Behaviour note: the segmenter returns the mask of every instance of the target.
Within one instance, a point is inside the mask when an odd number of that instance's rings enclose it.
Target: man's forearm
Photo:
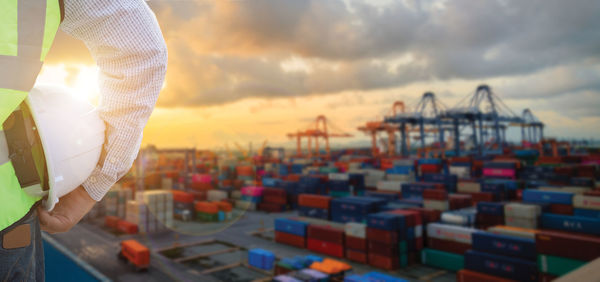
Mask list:
[[[153,109],[164,80],[166,70],[167,54],[165,43],[153,13],[142,0],[130,1],[91,0],[85,1],[65,0],[65,18],[60,29],[85,42],[100,69],[100,92],[101,96],[100,115],[107,125],[106,136],[103,153],[99,164],[90,177],[83,185],[85,189],[94,200],[99,201],[112,185],[128,171],[136,157],[141,143],[143,129]]]

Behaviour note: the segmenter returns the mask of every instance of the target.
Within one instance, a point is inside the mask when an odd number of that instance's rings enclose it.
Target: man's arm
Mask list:
[[[165,77],[167,58],[167,50],[162,34],[154,15],[143,0],[124,1],[104,0],[65,0],[65,16],[60,28],[72,36],[83,41],[90,51],[100,70],[99,80],[101,99],[99,109],[101,117],[107,125],[106,138],[100,162],[91,175],[81,187],[61,199],[53,211],[49,213],[40,210],[40,220],[43,229],[52,232],[60,232],[67,231],[83,217],[96,201],[100,201],[113,184],[128,171],[136,157],[141,143],[143,129],[154,107]],[[78,206],[87,206],[83,209],[73,208],[76,201]]]

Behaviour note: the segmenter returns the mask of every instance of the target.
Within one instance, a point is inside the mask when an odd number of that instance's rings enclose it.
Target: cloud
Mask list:
[[[513,85],[501,85],[499,89],[512,99],[558,96],[573,92],[598,89],[598,70],[600,66],[600,6],[594,1],[522,1],[514,0],[480,1],[463,0],[449,1],[391,1],[380,4],[374,1],[336,0],[171,1],[158,0],[149,2],[159,20],[169,48],[168,82],[157,104],[163,107],[188,107],[222,105],[252,97],[274,98],[332,94],[347,91],[366,91],[400,87],[415,83],[460,80],[473,81],[473,89],[481,81],[492,81],[504,78],[529,77],[533,79],[529,84],[523,79],[510,79]],[[60,35],[49,59],[52,62],[81,59],[91,61],[81,43]],[[457,93],[450,89],[441,93],[447,95]],[[289,68],[289,62],[295,62],[296,67]]]

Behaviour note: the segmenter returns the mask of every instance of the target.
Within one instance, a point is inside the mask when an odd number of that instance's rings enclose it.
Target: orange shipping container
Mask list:
[[[111,228],[116,229],[118,225],[119,220],[121,220],[118,217],[114,216],[106,216],[105,219],[105,226]]]
[[[135,240],[126,240],[121,242],[121,255],[128,259],[132,263],[139,268],[147,268],[150,263],[150,254],[149,249]]]
[[[122,232],[128,234],[136,234],[138,231],[138,227],[136,224],[123,220],[119,220],[117,225],[117,229]]]
[[[219,210],[224,212],[228,212],[232,211],[232,207],[231,203],[220,201],[222,202],[216,202],[217,205]]]
[[[213,214],[218,213],[219,209],[216,203],[204,202],[197,202],[195,205],[195,207],[196,211],[201,212]]]

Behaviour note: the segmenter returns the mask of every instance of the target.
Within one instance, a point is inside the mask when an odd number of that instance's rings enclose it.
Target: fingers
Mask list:
[[[38,206],[38,217],[40,224],[41,229],[49,233],[56,233],[67,232],[71,228],[73,224],[71,224],[69,218],[59,214],[49,212],[42,208]]]

